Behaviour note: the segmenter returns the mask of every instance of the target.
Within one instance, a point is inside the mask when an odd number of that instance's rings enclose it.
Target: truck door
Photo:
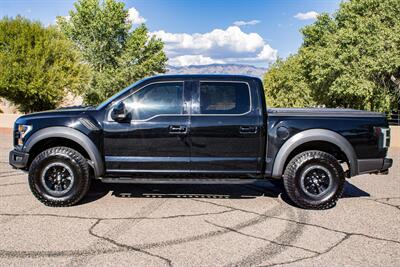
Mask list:
[[[195,82],[195,88],[192,94],[192,110],[190,135],[191,143],[191,167],[192,173],[215,173],[238,174],[259,174],[263,152],[262,145],[262,119],[259,112],[260,103],[258,103],[259,96],[251,90],[249,82],[239,81],[231,81],[202,80]]]
[[[104,145],[106,168],[106,173],[115,175],[145,173],[183,173],[190,172],[190,148],[187,135],[189,131],[189,114],[187,101],[190,101],[190,96],[185,90],[190,87],[188,82],[180,81],[164,81],[147,84],[122,100],[131,114],[132,121],[120,123],[112,120],[109,115],[104,124]]]

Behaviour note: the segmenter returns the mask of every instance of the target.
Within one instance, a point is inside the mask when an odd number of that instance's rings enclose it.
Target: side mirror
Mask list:
[[[125,105],[122,101],[116,105],[111,112],[111,117],[114,121],[119,122],[127,122],[131,121],[131,115],[127,110]]]

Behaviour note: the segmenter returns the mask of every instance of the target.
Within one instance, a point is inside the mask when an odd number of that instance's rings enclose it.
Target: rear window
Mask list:
[[[249,88],[247,83],[233,82],[200,82],[200,110],[201,114],[242,114],[248,112],[250,109],[250,101]]]

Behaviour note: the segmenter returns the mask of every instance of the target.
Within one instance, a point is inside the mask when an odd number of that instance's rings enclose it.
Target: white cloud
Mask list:
[[[218,63],[221,64],[226,63],[222,60],[218,60],[208,57],[206,57],[202,55],[182,55],[184,56],[179,56],[172,58],[169,60],[169,64],[175,66],[179,66],[198,65],[205,65]]]
[[[271,61],[271,59],[275,60],[277,57],[277,50],[273,49],[270,45],[266,44],[261,51],[257,56],[258,59],[262,60]]]
[[[140,24],[146,22],[146,19],[139,14],[138,9],[137,11],[134,7],[130,7],[128,11],[128,20],[133,24]]]
[[[238,26],[254,25],[255,25],[261,22],[262,21],[256,20],[253,20],[249,21],[235,21],[233,24],[233,25]]]
[[[182,33],[170,33],[162,30],[150,33],[164,40],[166,53],[170,59],[169,64],[174,65],[209,64],[215,63],[232,62],[238,63],[249,62],[263,62],[267,63],[275,60],[277,55],[277,51],[267,44],[259,34],[255,33],[245,33],[237,26],[231,26],[226,29],[215,29],[206,33],[196,33],[192,34]]]
[[[310,12],[302,13],[298,13],[293,17],[300,20],[305,20],[316,19],[319,14],[317,12],[313,11],[308,11]]]

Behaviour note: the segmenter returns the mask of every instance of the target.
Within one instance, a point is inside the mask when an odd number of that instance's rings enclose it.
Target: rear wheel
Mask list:
[[[29,170],[29,183],[31,191],[38,200],[48,206],[60,207],[61,206],[70,206],[81,200],[87,192],[90,185],[89,168],[85,158],[78,152],[70,148],[64,147],[54,147],[41,152],[33,161]]]
[[[338,161],[330,154],[320,151],[305,151],[295,156],[288,164],[285,170],[283,178],[285,190],[292,201],[300,207],[310,209],[326,209],[334,206],[343,193],[345,180],[345,176],[342,168]]]

